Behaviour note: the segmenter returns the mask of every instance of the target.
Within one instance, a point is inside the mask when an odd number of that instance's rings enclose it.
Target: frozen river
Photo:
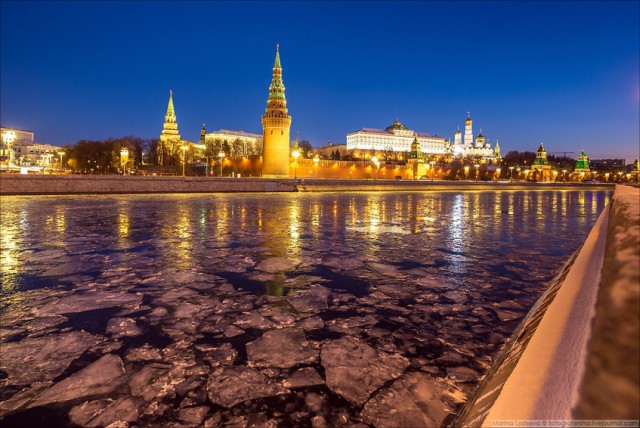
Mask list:
[[[0,296],[0,409],[3,426],[105,426],[120,420],[143,426],[348,426],[441,425],[473,391],[504,343],[561,265],[581,244],[612,195],[606,190],[459,193],[404,193],[26,197],[2,197],[2,290]]]

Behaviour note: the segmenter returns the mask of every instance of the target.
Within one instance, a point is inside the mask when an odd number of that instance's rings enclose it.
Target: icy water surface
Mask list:
[[[0,413],[4,426],[106,426],[120,420],[134,426],[438,426],[450,420],[481,379],[501,347],[564,261],[579,247],[610,198],[608,191],[534,191],[524,192],[303,194],[35,197],[2,197],[2,291],[0,297]]]

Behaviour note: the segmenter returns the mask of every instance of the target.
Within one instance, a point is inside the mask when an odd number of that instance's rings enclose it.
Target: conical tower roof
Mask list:
[[[268,100],[282,100],[286,102],[285,93],[285,89],[282,78],[282,70],[279,53],[279,43],[276,47],[276,55],[274,63],[273,71],[273,75],[271,84],[269,88],[269,95]]]
[[[174,123],[176,122],[176,118],[173,100],[172,97],[172,90],[170,90],[170,96],[169,98],[167,110],[165,116],[165,122],[170,123]]]

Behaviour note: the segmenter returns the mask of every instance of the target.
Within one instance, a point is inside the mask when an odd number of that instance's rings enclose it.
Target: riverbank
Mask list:
[[[190,177],[174,177],[75,175],[17,175],[3,174],[0,178],[0,195],[110,194],[182,193],[238,193],[261,192],[334,192],[389,191],[470,191],[588,189],[596,190],[613,189],[613,184],[555,183],[499,182],[379,180],[285,179]]]

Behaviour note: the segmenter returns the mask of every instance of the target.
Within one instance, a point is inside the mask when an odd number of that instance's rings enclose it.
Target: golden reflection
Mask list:
[[[301,253],[300,242],[301,227],[300,222],[300,198],[294,197],[289,207],[289,238],[287,248],[287,255],[295,257]]]
[[[130,229],[130,215],[129,208],[128,204],[124,203],[120,203],[118,210],[117,217],[118,239],[121,244],[126,243],[129,237]]]
[[[18,228],[11,220],[11,215],[8,220],[4,214],[2,217],[3,224],[2,228],[1,241],[2,245],[0,253],[0,271],[2,274],[2,289],[4,293],[14,290],[17,285],[15,281],[15,277],[19,272],[20,265],[18,244],[16,241],[18,238]]]

